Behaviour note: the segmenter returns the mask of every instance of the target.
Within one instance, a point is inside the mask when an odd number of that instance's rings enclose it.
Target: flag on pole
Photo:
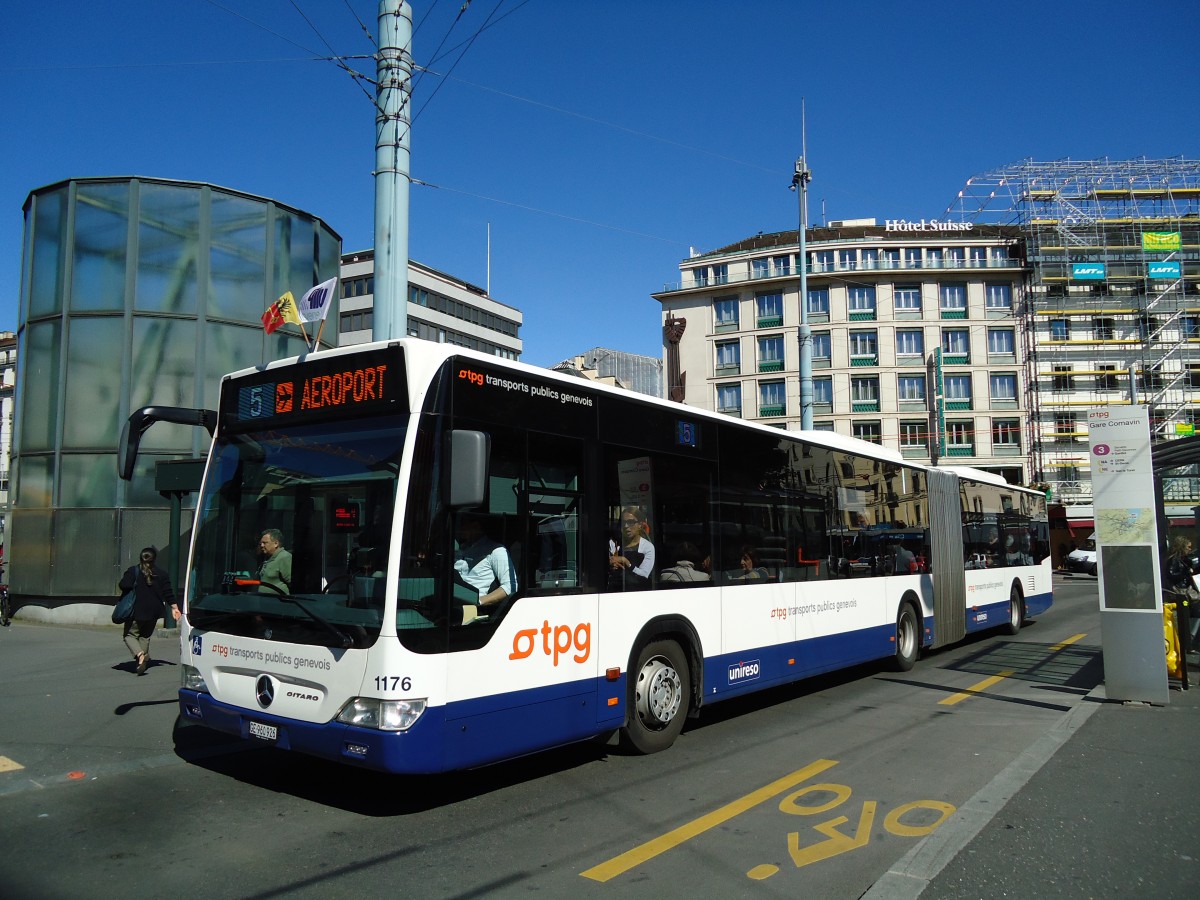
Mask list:
[[[265,331],[269,335],[279,328],[286,322],[301,325],[303,321],[299,314],[293,295],[289,292],[285,292],[278,300],[269,306],[261,318]]]
[[[330,309],[339,278],[335,277],[329,280],[311,288],[303,296],[298,305],[299,316],[304,322],[324,321]]]

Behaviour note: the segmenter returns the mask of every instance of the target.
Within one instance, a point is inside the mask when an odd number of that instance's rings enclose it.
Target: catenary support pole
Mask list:
[[[412,14],[410,5],[402,0],[380,0],[378,11],[378,36],[376,114],[374,302],[372,336],[376,341],[406,337],[407,326],[410,165],[410,128]]]

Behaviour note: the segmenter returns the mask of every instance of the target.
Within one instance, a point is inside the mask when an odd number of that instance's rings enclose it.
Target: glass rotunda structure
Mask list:
[[[11,590],[19,605],[54,607],[86,601],[111,603],[120,575],[144,545],[160,547],[160,565],[172,540],[187,540],[169,533],[169,501],[155,491],[156,462],[205,455],[210,438],[204,430],[159,422],[144,437],[135,478],[128,483],[117,478],[116,452],[121,428],[131,411],[148,404],[215,409],[222,375],[304,351],[306,345],[298,327],[289,324],[267,336],[260,319],[265,309],[287,290],[298,298],[310,287],[339,274],[340,236],[317,217],[271,200],[207,184],[148,178],[80,178],[32,190],[24,205],[25,225],[18,333],[19,344],[16,415],[12,460],[12,507],[6,546]],[[322,333],[323,347],[337,343],[335,325]]]

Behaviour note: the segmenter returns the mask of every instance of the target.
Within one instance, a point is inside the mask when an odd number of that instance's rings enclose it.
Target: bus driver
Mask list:
[[[485,534],[478,515],[465,514],[460,521],[458,544],[454,567],[460,578],[479,592],[479,607],[494,606],[517,591],[516,574],[510,557],[505,547]]]

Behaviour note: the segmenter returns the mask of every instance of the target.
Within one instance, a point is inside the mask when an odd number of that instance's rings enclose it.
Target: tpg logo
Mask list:
[[[740,661],[728,667],[728,684],[734,684],[759,679],[761,672],[761,668],[760,661],[756,660],[749,661]]]

